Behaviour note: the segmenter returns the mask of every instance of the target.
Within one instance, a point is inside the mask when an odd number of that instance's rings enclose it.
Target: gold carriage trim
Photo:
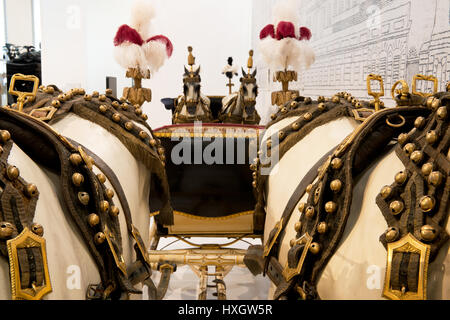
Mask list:
[[[15,238],[7,241],[7,248],[10,267],[11,286],[12,300],[20,300],[24,299],[29,300],[40,300],[45,295],[53,291],[50,280],[46,251],[46,242],[44,238],[40,237],[32,232],[28,228],[24,228],[24,230]],[[33,283],[31,288],[22,288],[19,259],[18,254],[18,249],[24,249],[27,248],[38,248],[42,255],[42,261],[44,273],[44,282],[42,286],[37,286]]]
[[[246,211],[220,217],[206,217],[198,216],[183,212],[174,210],[173,213],[174,215],[178,215],[197,220],[210,221],[221,221],[228,220],[242,216],[255,214],[254,213],[254,211]],[[155,211],[157,212],[150,213],[150,217],[154,216],[159,215],[160,211]]]
[[[222,127],[221,129],[217,129],[213,127],[203,127],[206,129],[202,129],[202,132],[192,132],[191,130],[187,130],[184,132],[178,132],[174,131],[168,132],[153,132],[154,136],[158,138],[183,138],[187,137],[192,138],[246,138],[255,139],[259,137],[259,130],[250,129],[243,131],[241,129],[235,130],[234,128],[230,127],[228,131],[223,132]],[[214,130],[221,130],[218,132],[210,133],[204,131],[213,129]],[[229,131],[234,131],[231,135]]]
[[[431,246],[418,241],[412,234],[409,233],[398,241],[388,244],[387,252],[388,250],[387,265],[385,279],[385,283],[383,291],[383,296],[389,299],[396,300],[426,300],[426,295],[427,275],[429,260]],[[419,262],[419,268],[417,292],[406,292],[403,290],[394,290],[391,286],[391,281],[392,265],[394,253],[410,253],[419,254],[420,257]]]
[[[313,240],[313,236],[312,238],[307,232],[303,236],[296,240],[295,244],[293,245],[305,244],[300,258],[296,267],[294,268],[290,268],[288,263],[287,261],[283,271],[282,274],[286,281],[288,282],[295,276],[299,275],[301,272],[306,256],[309,251],[309,249]]]

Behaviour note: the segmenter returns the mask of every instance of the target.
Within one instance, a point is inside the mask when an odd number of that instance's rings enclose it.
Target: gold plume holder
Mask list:
[[[125,87],[123,90],[123,94],[122,98],[126,99],[128,101],[132,104],[141,106],[145,102],[151,102],[152,96],[151,89],[147,88],[142,88],[142,79],[150,79],[150,72],[151,71],[147,70],[144,75],[139,68],[129,68],[126,72],[126,77],[133,79],[133,87]]]
[[[288,70],[285,69],[284,71],[278,71],[274,74],[273,81],[276,82],[281,82],[282,86],[282,91],[272,92],[271,101],[272,99],[272,105],[276,105],[281,106],[287,102],[298,97],[300,95],[298,90],[289,90],[289,82],[298,80],[298,75],[296,71]]]
[[[253,57],[254,51],[252,50],[249,51],[249,56],[247,64],[248,72],[248,74],[250,74],[251,70],[253,67]]]
[[[195,64],[195,58],[192,53],[193,49],[192,46],[188,46],[188,64],[190,67],[190,71],[193,72],[193,67]]]

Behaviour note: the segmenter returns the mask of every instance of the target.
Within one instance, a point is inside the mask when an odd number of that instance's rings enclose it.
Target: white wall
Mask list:
[[[33,45],[32,6],[32,0],[5,0],[6,14],[6,21],[7,37],[6,41],[15,45]]]
[[[144,105],[144,112],[149,115],[149,124],[154,128],[171,123],[170,113],[164,109],[160,99],[166,97],[174,97],[182,93],[182,81],[183,65],[187,63],[187,46],[193,46],[197,64],[201,64],[202,92],[208,95],[227,95],[226,78],[220,73],[229,55],[233,56],[235,63],[245,66],[249,49],[251,49],[251,26],[252,0],[190,0],[154,0],[156,15],[153,26],[154,34],[165,34],[173,42],[174,50],[172,58],[149,80],[143,82],[144,86],[151,88],[153,96],[152,102]],[[118,95],[121,95],[123,87],[131,85],[131,80],[124,77],[125,71],[113,60],[113,38],[119,26],[130,22],[130,9],[133,1],[109,0],[86,1],[82,0],[41,0],[42,56],[42,72],[44,84],[55,84],[65,90],[77,85],[84,87],[88,91],[105,91],[105,76],[115,76],[118,80]]]

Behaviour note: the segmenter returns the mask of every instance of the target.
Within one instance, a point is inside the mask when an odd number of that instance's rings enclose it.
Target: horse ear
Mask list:
[[[185,75],[188,75],[189,73],[189,72],[186,67],[185,65],[184,68]]]
[[[241,66],[243,77],[247,77],[247,75],[242,67]]]
[[[195,75],[199,75],[200,71],[200,64],[199,66],[195,72]]]
[[[255,68],[254,73],[253,71],[252,76],[254,79],[257,73],[257,69]]]
[[[240,79],[240,82],[244,81],[243,80],[242,76]]]

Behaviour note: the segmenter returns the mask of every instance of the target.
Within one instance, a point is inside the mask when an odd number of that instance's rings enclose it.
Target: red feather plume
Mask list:
[[[274,26],[273,24],[269,24],[262,29],[260,33],[260,40],[261,40],[269,36],[271,36],[273,38],[275,37],[275,33]]]
[[[148,39],[146,42],[155,41],[159,41],[165,44],[166,48],[167,56],[170,57],[171,57],[173,51],[173,47],[172,43],[166,36],[162,35],[157,35]]]
[[[276,36],[277,40],[280,40],[286,38],[295,38],[295,27],[293,23],[284,21],[280,21],[277,27],[277,31]]]
[[[141,46],[144,42],[142,38],[138,32],[136,30],[125,24],[120,27],[119,28],[114,39],[114,45],[117,46],[121,45],[123,42],[127,41],[138,45]]]
[[[301,27],[300,30],[300,35],[299,40],[310,40],[312,36],[311,30],[306,27]]]

